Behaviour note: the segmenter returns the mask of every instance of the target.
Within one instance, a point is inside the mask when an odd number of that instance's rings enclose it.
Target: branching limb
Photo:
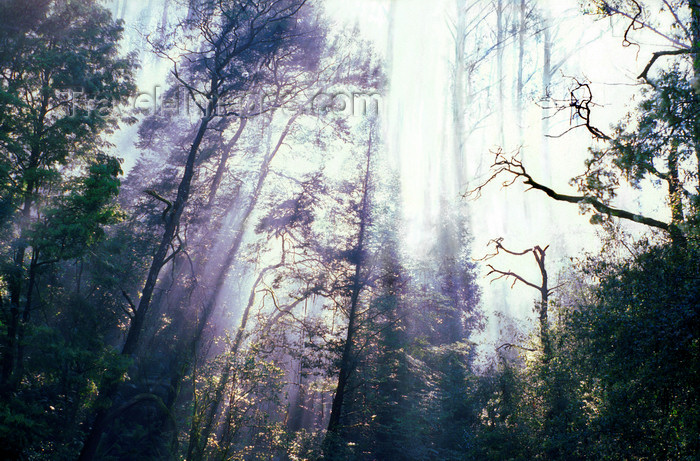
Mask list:
[[[623,46],[629,46],[633,44],[629,39],[628,35],[631,30],[637,30],[645,28],[668,41],[674,45],[683,48],[689,49],[690,47],[686,44],[662,32],[650,24],[640,19],[642,12],[642,7],[636,0],[629,0],[635,5],[637,12],[633,15],[624,11],[619,8],[612,5],[606,1],[602,2],[603,11],[608,17],[616,14],[632,20],[624,35],[623,42]]]
[[[650,60],[642,71],[637,78],[639,79],[643,79],[650,83],[648,77],[648,73],[651,69],[657,59],[663,56],[668,56],[685,54],[689,54],[694,51],[687,49],[678,49],[676,50],[671,50],[654,52]]]
[[[595,139],[604,140],[610,140],[611,138],[605,134],[599,129],[591,124],[591,109],[594,105],[592,92],[589,84],[580,82],[574,78],[577,86],[570,91],[570,107],[574,110],[576,115],[584,122],[583,124],[593,136]],[[583,96],[579,96],[580,92],[583,92]]]
[[[534,180],[532,176],[527,172],[521,161],[517,159],[517,154],[509,159],[500,149],[495,153],[495,160],[492,166],[494,172],[488,180],[465,195],[479,197],[483,188],[491,182],[502,176],[507,176],[502,187],[507,187],[520,180],[530,189],[539,190],[554,200],[581,205],[589,205],[602,214],[639,223],[668,232],[673,238],[682,237],[678,228],[674,225],[652,218],[643,215],[612,207],[594,197],[582,195],[581,196],[561,194],[546,186]]]
[[[637,10],[634,15],[627,13],[605,1],[602,2],[603,10],[606,15],[611,16],[617,14],[632,20],[624,33],[623,46],[638,45],[630,40],[629,35],[630,31],[646,28],[665,39],[678,49],[666,51],[653,52],[652,57],[638,77],[638,79],[642,79],[654,87],[652,82],[648,79],[648,73],[659,57],[694,53],[691,46],[661,32],[649,24],[640,19],[643,12],[642,6],[635,0],[629,0]],[[679,17],[671,4],[666,0],[662,0],[675,20],[675,24],[682,30],[689,41],[693,39],[688,29]]]
[[[487,275],[488,276],[495,274],[498,275],[490,281],[492,282],[503,278],[507,278],[509,277],[514,279],[511,285],[511,289],[519,281],[524,284],[533,288],[539,291],[540,287],[533,283],[527,280],[521,276],[511,271],[505,271],[494,268],[491,264],[488,264],[489,271]]]
[[[162,213],[162,220],[165,221],[167,220],[167,216],[171,209],[173,205],[171,201],[166,199],[159,194],[153,189],[149,189],[144,191],[145,193],[162,202],[166,204],[166,207]]]
[[[531,352],[537,352],[537,349],[531,348],[529,348],[515,344],[509,343],[505,343],[495,349],[498,351],[501,349],[505,349],[508,350],[513,348],[517,348],[523,350]]]
[[[508,254],[516,256],[521,256],[531,253],[536,262],[541,275],[541,281],[540,285],[530,282],[520,275],[514,272],[497,269],[490,265],[486,266],[490,269],[489,275],[496,274],[497,276],[492,281],[502,278],[507,278],[509,277],[513,279],[512,288],[518,281],[536,290],[540,293],[540,300],[536,307],[539,313],[540,329],[540,337],[545,361],[549,361],[552,356],[552,350],[550,342],[548,318],[548,311],[549,297],[558,286],[553,288],[549,288],[548,283],[548,275],[545,262],[546,255],[546,251],[549,247],[549,244],[543,248],[538,245],[523,251],[516,251],[505,248],[502,243],[503,238],[490,240],[489,244],[494,244],[496,247],[496,252],[486,257],[489,258],[498,255],[501,251]],[[509,347],[520,347],[511,344]],[[526,349],[528,350],[535,351],[534,349]],[[506,347],[505,344],[500,347]]]

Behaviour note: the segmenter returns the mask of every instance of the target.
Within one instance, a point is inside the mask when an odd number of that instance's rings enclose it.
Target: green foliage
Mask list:
[[[0,146],[4,161],[0,173],[5,172],[13,187],[8,191],[15,205],[27,194],[33,197],[40,189],[61,180],[59,167],[69,164],[77,157],[86,156],[101,145],[100,133],[115,128],[118,120],[105,111],[90,111],[86,109],[91,100],[102,100],[114,105],[135,91],[132,74],[134,67],[132,58],[119,57],[118,43],[122,33],[122,26],[113,21],[109,12],[91,0],[42,1],[31,6],[25,30],[3,29],[8,53],[0,61],[3,71],[0,102]],[[6,17],[19,7],[20,2],[3,2],[0,16]],[[76,92],[71,99],[66,92]]]
[[[69,259],[81,256],[104,237],[104,226],[117,223],[124,216],[112,201],[119,191],[120,180],[116,177],[122,172],[117,159],[107,157],[103,157],[89,167],[88,177],[79,178],[70,184],[68,193],[58,198],[54,206],[45,211],[44,218],[29,232],[29,242],[34,249],[42,254],[44,259],[54,260]]]
[[[683,242],[626,245],[633,256],[612,261],[610,251],[577,266],[575,275],[586,288],[551,305],[551,355],[528,349],[519,356],[502,350],[489,370],[477,369],[470,335],[482,327],[467,217],[442,210],[430,261],[418,263],[401,253],[399,187],[383,187],[387,179],[373,122],[337,118],[309,135],[310,119],[294,126],[292,136],[307,149],[345,152],[351,157],[296,177],[257,162],[266,142],[246,146],[227,182],[245,184],[264,171],[237,233],[252,228],[256,255],[220,268],[228,228],[240,216],[247,189],[229,184],[215,202],[204,199],[220,157],[231,127],[217,119],[197,158],[191,201],[167,251],[167,275],[155,272],[153,306],[144,319],[141,346],[132,359],[119,354],[153,255],[152,251],[176,191],[183,151],[173,148],[193,133],[188,126],[153,117],[143,124],[141,149],[157,146],[156,156],[134,169],[128,217],[118,206],[120,163],[106,154],[102,135],[118,128],[118,118],[83,105],[75,113],[63,90],[83,91],[83,97],[116,101],[134,92],[131,59],[118,55],[122,26],[93,0],[42,0],[30,4],[11,0],[0,3],[0,17],[18,17],[12,27],[0,26],[0,303],[3,360],[13,371],[0,392],[0,457],[10,459],[75,459],[95,414],[104,411],[107,428],[98,438],[100,459],[175,459],[501,460],[696,459],[700,456],[700,283],[700,251],[697,246],[698,155],[697,100],[690,61],[657,72],[636,111],[617,127],[605,148],[592,150],[585,174],[574,180],[585,195],[609,203],[624,183],[645,191],[649,183],[666,184],[672,220],[689,238]],[[178,26],[186,37],[164,33],[157,52],[187,54],[180,76],[202,95],[219,96],[272,87],[280,105],[303,87],[294,77],[288,89],[281,81],[287,71],[299,76],[329,57],[306,52],[309,44],[295,39],[314,24],[283,17],[255,28],[259,18],[289,13],[297,2],[208,3],[214,13],[193,3],[188,20]],[[209,272],[231,273],[245,286],[244,262],[258,269],[283,254],[252,287],[250,323],[237,341],[208,342],[215,319],[201,316],[200,304],[228,292],[210,283]],[[349,377],[338,430],[326,435],[325,428],[341,357]],[[361,76],[347,70],[349,81],[360,88],[380,86],[383,76],[368,60]],[[250,121],[256,133],[276,132],[280,120],[273,113],[266,122]],[[342,349],[352,300],[354,333],[346,358]],[[254,36],[251,44],[216,39],[232,30]],[[206,30],[200,55],[186,53]],[[212,202],[217,219],[196,214],[209,207]],[[603,211],[590,219],[594,225],[608,222]],[[280,181],[262,186],[268,170]],[[167,153],[174,165],[159,165]],[[320,49],[315,32],[307,39]]]
[[[690,459],[700,454],[698,442],[700,406],[697,389],[700,384],[699,318],[700,294],[697,281],[700,255],[695,247],[686,251],[660,246],[640,249],[640,253],[632,263],[613,264],[601,260],[590,269],[601,279],[601,286],[595,290],[596,302],[577,313],[572,322],[579,344],[577,354],[585,359],[585,371],[590,382],[595,381],[598,394],[597,414],[589,424],[596,429],[595,448],[609,459],[620,457],[663,459]]]
[[[627,115],[626,119],[615,127],[611,139],[605,148],[590,149],[591,156],[586,162],[586,172],[572,180],[582,192],[607,203],[616,197],[618,189],[625,183],[637,189],[664,184],[673,221],[678,224],[687,219],[694,221],[697,213],[697,201],[700,179],[698,175],[697,164],[700,157],[697,149],[698,127],[694,120],[700,108],[692,81],[691,69],[688,63],[677,63],[669,69],[663,70],[650,87],[646,87],[636,111]],[[591,217],[591,223],[598,224],[605,222],[605,217],[601,215]],[[684,216],[690,210],[691,216]]]
[[[552,331],[553,356],[547,363],[537,356],[524,367],[501,362],[501,367],[482,383],[480,392],[490,395],[484,407],[480,424],[476,426],[475,459],[606,459],[696,459],[700,449],[698,443],[700,404],[697,391],[700,385],[699,311],[700,295],[697,282],[700,254],[695,247],[682,251],[671,245],[651,245],[639,243],[633,261],[612,261],[604,255],[579,266],[582,273],[576,275],[590,281],[587,295],[568,298],[570,304],[557,307],[559,319]]]
[[[0,449],[0,456],[4,459],[19,459],[24,450],[37,438],[47,433],[49,429],[45,415],[48,409],[39,402],[28,402],[17,399],[13,399],[8,402],[0,401],[0,441],[3,442]]]

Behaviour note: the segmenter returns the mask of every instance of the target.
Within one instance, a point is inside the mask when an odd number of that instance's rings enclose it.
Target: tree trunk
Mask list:
[[[516,88],[516,111],[518,130],[518,142],[522,144],[524,142],[523,131],[524,99],[524,83],[523,72],[525,52],[526,18],[526,0],[520,0],[519,20],[518,43],[518,62]]]
[[[357,255],[352,282],[352,289],[350,301],[350,308],[348,314],[348,323],[347,332],[342,354],[338,377],[338,382],[332,405],[327,432],[335,435],[340,427],[340,420],[349,377],[354,369],[353,348],[356,333],[357,323],[359,296],[363,287],[362,275],[364,259],[363,255],[365,248],[366,227],[368,223],[369,205],[369,184],[371,173],[371,157],[372,139],[370,133],[365,175],[363,182],[363,193],[359,229],[355,250]]]
[[[497,0],[496,12],[497,42],[496,58],[497,86],[497,114],[498,144],[504,148],[505,136],[504,119],[505,115],[504,90],[504,66],[503,61],[505,33],[504,34],[503,15],[504,11],[503,0]]]
[[[467,186],[466,182],[468,177],[467,164],[464,151],[465,149],[464,137],[465,125],[464,117],[465,103],[465,72],[466,10],[463,4],[462,0],[457,0],[457,20],[454,37],[455,45],[455,57],[453,79],[453,93],[452,97],[453,107],[453,128],[455,164],[456,170],[457,191],[461,190]]]
[[[20,241],[13,259],[14,270],[8,281],[8,288],[10,300],[10,316],[0,377],[3,393],[11,391],[13,386],[13,375],[18,363],[18,337],[20,329],[20,309],[21,297],[24,274],[24,265],[26,253],[28,246],[22,234],[29,228],[32,207],[34,203],[34,185],[33,181],[27,184],[27,189],[24,195],[24,202],[21,213],[19,230],[20,234]],[[30,169],[37,168],[39,152],[34,152],[30,160]]]
[[[133,318],[128,330],[127,337],[121,352],[123,356],[132,357],[136,351],[138,343],[150,305],[154,290],[158,280],[158,276],[163,266],[170,248],[171,243],[177,231],[181,217],[190,195],[190,188],[195,170],[195,163],[199,149],[209,123],[213,117],[213,109],[202,119],[190,149],[183,174],[178,190],[177,196],[169,213],[166,217],[166,223],[160,243],[152,261],[144,288]],[[96,414],[91,429],[86,438],[78,461],[94,460],[102,434],[107,424],[108,408],[117,391],[120,380],[113,378],[106,378],[100,386],[100,400],[103,404],[101,409]],[[210,103],[210,107],[215,107],[215,97]]]
[[[545,174],[545,178],[550,184],[552,180],[549,146],[550,116],[551,116],[548,106],[549,102],[549,89],[552,77],[551,53],[552,43],[549,17],[545,16],[543,20],[543,58],[542,81],[542,93],[541,97],[542,103],[541,141],[542,145],[542,160],[541,162],[544,167]],[[549,14],[545,11],[544,14]]]
[[[691,47],[693,54],[693,67],[695,80],[700,78],[700,0],[689,0],[689,7],[691,11],[691,34],[692,42]],[[698,185],[697,189],[700,194],[700,117],[694,117],[693,126],[694,141],[695,147],[695,152],[697,164]],[[700,107],[700,96],[696,90],[693,93],[694,104],[696,108]]]
[[[19,308],[21,299],[25,254],[29,246],[24,239],[24,234],[31,226],[31,212],[36,200],[39,184],[34,176],[41,163],[46,116],[49,110],[49,101],[51,94],[47,80],[49,78],[44,75],[41,96],[41,103],[33,131],[34,139],[31,143],[31,148],[26,167],[22,172],[23,178],[26,183],[23,195],[23,203],[19,223],[19,236],[20,240],[14,258],[14,272],[8,279],[8,289],[10,296],[10,319],[5,346],[5,352],[0,373],[0,392],[7,392],[12,390],[14,382],[18,382],[13,375],[20,362],[19,338],[22,328]]]
[[[197,332],[195,334],[195,341],[198,342],[216,306],[217,299],[228,275],[228,272],[235,262],[243,240],[248,220],[255,208],[270,170],[270,166],[272,161],[280,149],[289,133],[292,126],[300,114],[298,112],[289,119],[282,132],[274,149],[267,155],[263,161],[257,183],[250,200],[245,209],[231,246],[227,253],[214,285],[214,290],[208,298],[202,312]]]
[[[549,296],[548,277],[545,260],[547,248],[542,249],[538,246],[535,246],[533,252],[541,274],[542,280],[540,288],[540,304],[539,309],[540,337],[543,354],[543,362],[548,364],[552,357],[552,352],[548,319],[548,300]]]
[[[26,298],[21,320],[17,329],[17,357],[13,375],[11,381],[11,388],[15,389],[22,379],[24,371],[24,335],[26,326],[29,322],[32,308],[33,294],[36,284],[36,280],[38,264],[39,250],[33,249],[29,269],[29,274],[26,294]]]
[[[274,148],[263,160],[255,188],[242,216],[232,244],[219,271],[218,275],[214,283],[214,291],[208,296],[196,330],[193,335],[186,350],[194,350],[197,355],[196,349],[213,313],[221,290],[225,283],[230,269],[235,262],[242,243],[248,220],[256,206],[270,170],[271,163],[280,149],[289,133],[291,128],[300,114],[296,113],[288,120]],[[204,448],[201,444],[206,442],[212,429],[217,410],[230,375],[230,367],[228,363],[216,389],[214,402],[205,419],[205,427],[201,433],[195,428],[194,422],[191,427],[188,447],[187,460],[193,460],[201,459]],[[244,313],[230,352],[231,358],[235,357],[242,342],[255,293],[254,288]],[[184,375],[184,371],[187,367],[183,366],[181,371],[174,377],[174,381],[179,382]],[[237,133],[238,137],[246,124],[242,122]],[[259,282],[267,269],[260,273],[255,285]]]
[[[211,185],[208,200],[207,207],[211,207],[214,201],[225,171],[226,171],[226,164],[232,151],[240,137],[247,123],[248,119],[246,118],[241,118],[238,129],[229,143],[224,148]]]

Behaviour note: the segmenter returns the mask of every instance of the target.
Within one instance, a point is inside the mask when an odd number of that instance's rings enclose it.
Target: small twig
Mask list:
[[[537,349],[531,348],[529,348],[515,344],[509,343],[505,343],[495,349],[498,351],[503,348],[507,350],[514,348],[516,348],[531,352],[537,352]]]

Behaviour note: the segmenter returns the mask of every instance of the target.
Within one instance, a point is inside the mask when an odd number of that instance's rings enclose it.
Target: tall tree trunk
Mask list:
[[[464,119],[465,101],[465,76],[466,16],[467,12],[462,0],[457,0],[457,20],[454,34],[455,54],[455,58],[453,73],[453,92],[452,99],[453,113],[452,115],[453,121],[454,153],[455,157],[454,163],[456,170],[457,191],[465,189],[468,176],[464,139],[465,123]]]
[[[24,278],[26,250],[30,247],[25,240],[25,233],[31,225],[31,214],[35,201],[36,185],[35,181],[30,179],[26,185],[19,221],[19,242],[13,258],[13,271],[8,280],[8,289],[10,301],[10,316],[4,350],[2,368],[0,375],[0,386],[3,392],[12,391],[13,375],[18,363],[18,337],[21,327],[20,309],[22,289]],[[35,147],[31,152],[26,173],[32,174],[34,169],[38,168],[41,154],[39,149]]]
[[[300,113],[297,113],[288,120],[273,150],[264,158],[255,188],[247,205],[243,213],[232,243],[225,257],[221,268],[214,283],[214,290],[208,297],[199,320],[199,326],[195,334],[195,341],[199,341],[204,329],[207,325],[216,306],[216,303],[220,293],[223,288],[230,269],[235,262],[243,240],[248,221],[256,206],[270,170],[271,163],[282,146],[292,127]]]
[[[549,88],[551,84],[552,75],[551,54],[552,43],[549,17],[545,10],[543,22],[543,56],[541,108],[542,108],[541,136],[542,150],[542,163],[544,166],[546,179],[550,184],[552,179],[551,174],[549,144],[550,118],[551,114],[548,108],[549,100]]]
[[[216,105],[216,98],[212,98],[209,104],[210,109],[201,120],[196,134],[190,148],[184,170],[172,208],[166,216],[165,228],[156,252],[153,257],[146,281],[137,307],[127,333],[127,337],[121,352],[123,356],[132,357],[136,351],[157,282],[159,273],[164,265],[172,242],[178,228],[182,214],[189,198],[191,184],[195,171],[195,164],[200,146],[214,113],[213,109]],[[102,434],[108,422],[109,406],[117,391],[120,380],[114,377],[106,377],[100,385],[100,394],[99,398],[102,403],[102,408],[97,412],[80,454],[79,461],[93,460],[97,452]]]
[[[546,268],[546,246],[543,250],[539,246],[535,246],[533,252],[534,256],[538,265],[541,274],[542,280],[540,287],[539,319],[540,327],[540,337],[543,354],[543,362],[548,364],[552,357],[552,353],[548,317],[548,304],[549,300],[548,275]]]
[[[370,131],[367,154],[366,169],[363,184],[363,191],[359,229],[355,249],[357,255],[352,280],[352,288],[350,300],[350,307],[348,313],[348,326],[339,369],[337,386],[332,405],[327,432],[332,435],[337,433],[340,427],[340,420],[347,386],[350,376],[354,369],[353,348],[357,328],[359,296],[363,288],[363,280],[365,241],[369,215],[369,192],[371,172],[371,158],[372,140]]]
[[[122,350],[122,354],[130,356],[135,353],[140,335],[143,329],[145,318],[148,312],[159,274],[165,262],[174,238],[179,226],[181,217],[189,198],[191,184],[194,174],[195,161],[202,141],[212,117],[208,116],[202,119],[196,135],[190,149],[181,181],[178,188],[178,193],[170,211],[166,218],[165,228],[157,250],[153,258],[145,284]]]
[[[297,113],[288,120],[274,148],[266,155],[261,165],[258,180],[241,218],[232,243],[213,284],[214,290],[207,298],[197,325],[196,329],[185,350],[192,351],[196,355],[198,345],[215,309],[220,292],[224,286],[230,270],[237,258],[247,226],[248,220],[256,206],[270,170],[271,164],[284,142],[297,118],[301,114]],[[243,313],[240,325],[230,351],[230,357],[215,393],[215,399],[204,420],[205,428],[200,432],[195,425],[195,422],[191,425],[187,459],[192,460],[202,459],[204,446],[212,430],[217,410],[228,382],[231,369],[230,361],[236,356],[241,345],[254,299],[254,288],[247,306]],[[183,365],[173,378],[173,382],[180,383],[188,366]],[[259,283],[266,271],[278,267],[278,265],[262,270],[255,284]],[[243,122],[236,133],[240,136],[243,129]],[[175,403],[173,398],[169,405]]]
[[[222,152],[210,189],[207,206],[211,207],[216,197],[217,192],[223,178],[223,176],[226,170],[226,166],[227,162],[247,123],[248,119],[244,117],[240,119],[239,126],[231,141],[227,143]]]
[[[518,61],[517,70],[516,93],[516,113],[518,129],[518,141],[521,145],[524,141],[523,137],[524,93],[524,82],[523,73],[525,52],[526,20],[526,0],[520,0],[519,19],[518,42]]]
[[[693,67],[695,80],[700,78],[700,0],[689,0],[689,5],[691,12],[691,34],[692,42],[691,46],[693,54]],[[694,117],[693,126],[694,141],[697,166],[698,184],[697,189],[700,194],[700,117]],[[700,96],[696,90],[693,93],[694,104],[696,109],[700,107]],[[698,213],[698,209],[694,212]]]
[[[497,130],[498,144],[504,148],[505,136],[504,118],[505,116],[504,89],[504,65],[503,61],[504,53],[504,43],[505,37],[503,21],[504,11],[503,0],[497,0],[496,10],[497,46],[496,52],[497,92]]]

